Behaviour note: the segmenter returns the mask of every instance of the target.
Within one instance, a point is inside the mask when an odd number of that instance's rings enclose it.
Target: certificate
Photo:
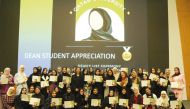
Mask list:
[[[67,84],[71,83],[71,77],[65,76],[63,76],[63,82],[65,82]]]
[[[32,76],[32,82],[40,82],[41,81],[41,77],[39,76]]]
[[[150,80],[154,80],[155,79],[159,77],[155,74],[153,74],[151,73],[149,77]]]
[[[109,104],[114,104],[118,103],[118,97],[109,97]]]
[[[146,87],[150,84],[150,80],[141,80],[141,87]]]
[[[64,101],[64,108],[74,108],[74,101]]]
[[[144,74],[148,75],[149,73],[147,71],[143,71],[143,75]]]
[[[1,76],[1,84],[8,84],[9,79],[7,77],[3,76]]]
[[[126,106],[124,105],[128,106],[128,99],[119,99],[119,105],[122,106]]]
[[[133,104],[132,109],[142,109],[142,105],[137,104]]]
[[[59,88],[63,88],[64,86],[64,82],[59,82]]]
[[[115,82],[115,80],[106,80],[106,85],[109,86],[114,86]]]
[[[41,81],[40,84],[42,88],[49,86],[49,81]]]
[[[53,82],[57,82],[57,76],[50,76],[50,80],[49,81]]]
[[[94,80],[97,82],[102,82],[103,79],[102,76],[100,76],[94,75]]]
[[[139,88],[139,84],[133,83],[132,82],[132,86],[131,89],[138,88]]]
[[[147,97],[143,98],[143,104],[146,105],[150,105],[151,103],[151,98],[145,98]]]
[[[30,105],[39,106],[40,104],[40,99],[38,98],[31,98],[29,103]]]
[[[180,84],[177,82],[171,82],[171,88],[174,89],[180,89]]]
[[[91,106],[100,106],[101,104],[101,100],[99,99],[91,99]]]
[[[93,80],[93,76],[89,75],[85,75],[84,80],[84,81],[91,82]]]
[[[160,84],[167,85],[168,84],[168,80],[161,78],[160,79]]]
[[[56,106],[61,106],[62,104],[62,98],[52,98],[51,101],[51,103],[55,105]]]
[[[29,102],[30,100],[30,96],[26,94],[22,94],[21,97],[21,101],[24,101]]]
[[[176,109],[177,108],[178,109],[179,105],[179,103],[176,99],[175,101],[170,101],[170,104],[172,109]]]

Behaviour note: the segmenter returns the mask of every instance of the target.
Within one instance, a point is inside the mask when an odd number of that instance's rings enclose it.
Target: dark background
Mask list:
[[[75,14],[70,15],[69,12],[71,10],[75,7],[75,0],[54,0],[53,20],[52,44],[52,52],[62,52],[66,51],[84,52],[92,52],[96,51],[109,52],[117,52],[116,57],[121,57],[121,53],[123,52],[123,48],[105,48],[104,45],[117,45],[134,46],[131,50],[133,56],[132,61],[126,62],[120,59],[109,61],[100,60],[106,64],[120,64],[125,65],[130,68],[135,67],[141,67],[150,68],[154,66],[162,68],[165,68],[169,66],[169,58],[168,35],[168,23],[167,4],[167,0],[127,0],[127,3],[125,3],[126,10],[132,13],[128,16],[125,11],[125,18],[126,22],[125,27],[126,42],[122,43],[112,43],[108,42],[104,43],[100,43],[94,42],[89,44],[89,42],[80,42],[78,43],[74,42],[75,26]],[[20,0],[0,0],[0,72],[6,67],[11,67],[13,73],[17,72],[18,50],[19,23]],[[74,65],[84,63],[92,63],[92,61],[78,60],[60,60],[52,59],[52,67],[57,67],[57,65]],[[69,48],[65,48],[66,45],[94,45],[97,46],[92,49],[87,48],[80,48],[75,49]],[[99,63],[100,59],[96,61],[93,61],[93,63]]]

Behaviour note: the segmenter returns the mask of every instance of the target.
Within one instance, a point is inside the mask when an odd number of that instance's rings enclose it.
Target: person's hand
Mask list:
[[[52,102],[51,105],[51,107],[54,107],[55,106],[55,102]]]
[[[77,88],[74,90],[77,92],[80,90]]]
[[[15,109],[15,107],[13,107],[10,109]]]

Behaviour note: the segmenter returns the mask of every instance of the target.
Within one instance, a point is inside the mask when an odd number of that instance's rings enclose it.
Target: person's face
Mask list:
[[[25,88],[22,90],[22,94],[26,94],[27,90]]]
[[[134,94],[138,94],[138,89],[134,88]]]
[[[179,74],[179,70],[176,68],[174,68],[174,70],[175,74]]]
[[[160,72],[160,76],[163,77],[164,77],[164,73],[162,72]]]
[[[54,69],[52,72],[52,75],[56,76],[54,75],[56,75],[56,71]]]
[[[84,72],[84,74],[87,74],[87,69],[85,69]]]
[[[141,68],[139,68],[138,73],[141,73],[139,74],[143,73],[143,69]]]
[[[123,78],[127,77],[126,76],[125,72],[121,72],[121,77]]]
[[[67,90],[67,93],[71,93],[71,89],[69,87]]]
[[[156,74],[154,73],[156,73],[155,69],[152,68],[152,73]]]
[[[30,92],[34,92],[34,87],[32,85],[30,88]]]
[[[93,72],[93,68],[92,67],[88,70],[91,72]]]
[[[68,71],[66,70],[68,69],[64,68],[62,69],[63,73],[66,73]]]
[[[96,90],[95,88],[93,91],[94,94],[97,94],[98,92],[97,88]]]
[[[37,68],[34,68],[33,71],[35,73],[37,73]]]
[[[57,72],[61,72],[62,70],[61,66],[60,68],[59,66],[57,69]]]
[[[143,75],[143,79],[146,80],[148,79],[147,75]]]
[[[162,93],[161,96],[162,98],[166,98],[166,94],[164,93]]]
[[[24,72],[24,67],[21,67],[20,70],[22,72]]]
[[[150,94],[149,95],[151,94],[151,90],[147,88],[146,90],[146,94]]]
[[[99,75],[100,73],[100,71],[98,70],[96,70],[96,75]]]
[[[44,69],[43,74],[47,74],[47,69]]]
[[[126,94],[126,90],[124,88],[122,91],[122,94]]]
[[[67,72],[69,73],[71,71],[70,68],[67,68]]]
[[[40,93],[40,89],[39,88],[35,88],[35,93],[38,94]]]
[[[54,90],[52,93],[52,97],[56,97],[56,92]]]
[[[80,95],[84,95],[84,90],[80,90]]]
[[[171,70],[167,69],[166,68],[165,73],[167,76],[170,76],[170,71]]]
[[[114,92],[112,91],[110,91],[109,95],[112,96],[114,96]]]
[[[76,73],[79,74],[80,74],[81,69],[80,68],[76,68]]]
[[[136,71],[133,71],[132,73],[132,77],[137,77],[137,75]]]
[[[112,75],[112,71],[110,69],[108,72],[109,77],[110,76]]]

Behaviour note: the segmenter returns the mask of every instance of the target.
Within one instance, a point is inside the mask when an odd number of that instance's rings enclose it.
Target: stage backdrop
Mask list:
[[[18,62],[18,66],[22,64],[26,65],[26,72],[29,76],[34,66],[50,67],[55,68],[58,66],[66,66],[71,67],[75,66],[84,67],[99,67],[103,68],[110,67],[126,67],[130,68],[137,67],[149,68],[155,66],[163,68],[168,67],[168,44],[167,1],[163,0],[101,0],[39,0],[21,0],[20,11],[19,43]]]

